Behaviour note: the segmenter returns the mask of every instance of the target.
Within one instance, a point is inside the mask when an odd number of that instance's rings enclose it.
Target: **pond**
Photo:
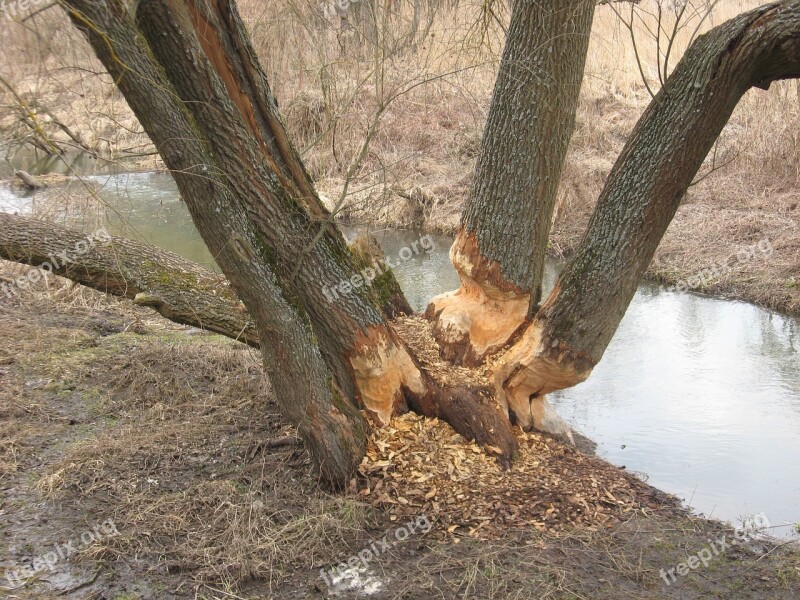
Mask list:
[[[800,321],[747,304],[670,291],[645,283],[639,289],[601,363],[585,383],[552,396],[553,405],[568,422],[598,443],[598,454],[613,463],[643,475],[654,486],[678,496],[702,514],[738,523],[747,516],[763,513],[774,527],[773,534],[787,537],[793,534],[790,524],[800,521],[800,388]],[[90,176],[106,206],[105,217],[110,232],[148,241],[215,269],[214,262],[197,233],[169,175],[140,172],[136,174]],[[459,282],[447,256],[452,240],[445,236],[431,236],[435,248],[429,253],[419,253],[394,271],[414,309],[421,310],[434,295],[456,288]],[[397,256],[401,249],[420,239],[420,232],[381,230],[374,232],[387,256]],[[22,196],[6,188],[0,188],[0,210],[25,213],[36,211],[37,196]],[[547,283],[551,287],[561,265],[548,263]],[[347,227],[344,234],[352,236],[357,230]]]

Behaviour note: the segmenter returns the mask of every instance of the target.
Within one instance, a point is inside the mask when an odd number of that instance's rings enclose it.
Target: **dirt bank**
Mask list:
[[[0,301],[0,478],[3,569],[12,578],[38,557],[51,555],[53,568],[21,579],[11,598],[140,599],[199,598],[325,598],[338,589],[342,598],[363,597],[364,589],[374,590],[373,598],[796,598],[800,592],[800,556],[782,543],[767,540],[734,545],[702,567],[667,584],[662,574],[732,532],[720,523],[689,517],[672,499],[613,466],[539,436],[526,436],[524,462],[505,475],[468,443],[439,424],[406,417],[374,438],[360,475],[347,496],[330,496],[317,490],[306,455],[272,401],[256,353],[230,341],[174,325],[128,303],[120,303],[93,292],[60,284],[25,295],[20,302]],[[362,553],[370,572],[339,581],[338,565]]]

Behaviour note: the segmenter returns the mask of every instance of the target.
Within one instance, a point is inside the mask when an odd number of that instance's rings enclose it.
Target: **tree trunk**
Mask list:
[[[29,189],[33,190],[38,189],[44,187],[38,180],[24,170],[15,170],[14,175],[21,181],[23,185]]]
[[[64,0],[73,22],[84,32],[172,172],[196,226],[259,329],[267,369],[286,412],[298,426],[326,480],[336,486],[344,485],[360,460],[364,444],[364,423],[355,407],[358,401],[378,423],[386,423],[395,412],[406,410],[409,403],[442,415],[442,404],[448,397],[422,372],[386,321],[383,307],[405,303],[391,272],[380,273],[370,284],[357,271],[368,268],[349,252],[340,233],[335,229],[286,134],[264,75],[233,2],[200,0],[141,0],[132,16],[122,0],[97,3],[86,0]],[[513,441],[492,445],[513,447]]]
[[[639,121],[609,177],[581,245],[527,331],[499,361],[494,376],[498,395],[523,426],[536,426],[553,415],[543,395],[584,381],[602,356],[627,309],[665,231],[693,179],[743,94],[753,86],[766,89],[773,81],[800,76],[800,0],[791,0],[764,6],[737,17],[699,38],[690,48],[670,78]]]
[[[282,287],[275,273],[278,269],[276,239],[267,239],[250,215],[276,196],[282,201],[291,204],[294,214],[305,214],[300,199],[295,202],[281,191],[278,174],[252,154],[233,166],[231,160],[248,135],[242,123],[228,131],[230,143],[227,149],[215,144],[184,102],[134,24],[125,2],[118,0],[100,3],[87,0],[67,1],[69,17],[85,35],[112,76],[168,166],[206,244],[256,324],[261,338],[268,342],[261,345],[264,363],[283,411],[298,428],[325,483],[335,488],[345,485],[360,462],[365,448],[366,426],[362,416],[339,385],[344,369],[333,376],[326,364],[321,343],[299,298]],[[189,43],[174,54],[196,60],[198,65],[184,73],[187,78],[208,64]],[[217,115],[221,123],[225,118],[210,101],[190,108]],[[255,207],[247,205],[254,195],[264,194]],[[191,22],[185,14],[179,19],[184,26]],[[274,212],[270,215],[277,221],[283,216]],[[372,319],[381,320],[377,310]]]
[[[255,347],[259,346],[258,333],[244,306],[224,277],[172,253],[150,245],[122,238],[86,234],[70,229],[24,217],[0,213],[0,258],[27,264],[69,279],[102,292],[132,300],[138,305],[151,307],[168,319],[224,335]],[[0,286],[0,297],[15,297],[21,286],[15,283]],[[21,284],[26,287],[32,278],[24,277]],[[34,274],[33,279],[40,280],[41,274]]]
[[[478,159],[472,188],[451,253],[452,261],[461,278],[461,289],[432,299],[426,313],[434,321],[436,337],[447,360],[475,365],[505,345],[539,303],[547,247],[561,172],[574,126],[594,10],[594,0],[552,0],[546,3],[527,0],[514,3],[511,22]]]

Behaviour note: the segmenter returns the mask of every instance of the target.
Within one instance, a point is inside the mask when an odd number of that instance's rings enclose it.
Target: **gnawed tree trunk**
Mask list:
[[[791,0],[764,6],[737,17],[699,38],[689,49],[671,77],[643,115],[612,170],[579,249],[523,336],[495,364],[494,379],[498,395],[521,425],[546,428],[555,416],[544,395],[583,382],[602,356],[627,309],[659,243],[690,184],[743,94],[752,87],[767,88],[773,81],[800,76],[800,0]]]
[[[232,1],[140,0],[133,16],[123,0],[98,3],[85,0],[62,0],[72,21],[82,30],[170,168],[198,230],[258,328],[268,372],[284,411],[298,426],[325,481],[334,486],[344,485],[364,454],[365,426],[356,407],[358,402],[380,424],[411,403],[439,416],[450,396],[436,387],[418,366],[385,320],[384,307],[402,305],[404,301],[392,273],[384,273],[368,286],[356,278],[365,265],[356,260],[333,225],[284,130],[266,80]],[[492,435],[511,437],[491,445],[514,448],[510,431],[494,427]],[[332,301],[330,292],[349,282],[351,288]]]
[[[234,102],[229,99],[222,107],[214,106],[214,96],[226,93],[219,79],[199,81],[208,97],[192,107],[181,98],[133,21],[126,2],[119,1],[97,2],[78,0],[67,2],[69,16],[84,34],[126,98],[174,176],[176,182],[203,239],[253,319],[264,342],[261,347],[265,366],[284,414],[296,425],[321,473],[322,480],[335,488],[345,485],[361,460],[365,447],[366,423],[340,384],[348,374],[343,363],[336,373],[328,369],[323,342],[314,330],[298,296],[283,288],[276,274],[279,268],[277,253],[281,243],[291,245],[297,259],[295,232],[278,231],[278,239],[268,239],[252,220],[252,212],[262,210],[267,218],[282,223],[282,216],[273,203],[285,203],[296,216],[306,214],[303,205],[313,199],[290,197],[280,186],[285,174],[275,172],[267,159],[246,146],[253,134],[248,133],[240,116],[223,131]],[[169,41],[170,35],[178,35],[187,47],[173,47],[174,57],[181,56],[196,63],[182,75],[188,79],[210,70],[209,60],[201,54],[193,30],[185,34],[165,31],[169,20],[165,18],[162,40]],[[210,136],[191,109],[216,115],[220,126]],[[179,3],[175,8],[184,10],[177,20],[183,27],[192,27],[186,7]],[[151,1],[139,4],[140,12],[158,8]],[[228,135],[227,149],[213,138]],[[248,98],[242,109],[258,106]],[[308,225],[300,242],[312,234]],[[343,272],[333,260],[333,273]],[[372,317],[380,321],[378,310]]]
[[[0,258],[30,265],[108,294],[133,300],[136,304],[151,307],[169,320],[221,334],[255,347],[259,346],[258,333],[244,306],[224,277],[170,252],[143,243],[116,237],[90,237],[78,231],[25,217],[0,213]],[[13,284],[0,286],[1,296],[12,297],[19,294],[19,285]],[[24,277],[25,286],[31,277]]]
[[[540,302],[546,251],[560,177],[574,125],[594,11],[595,0],[551,0],[544,2],[526,0],[514,3],[511,22],[481,146],[472,188],[450,256],[462,282],[459,290],[432,299],[426,315],[435,322],[435,334],[445,359],[471,365],[480,364],[485,357],[505,345]]]

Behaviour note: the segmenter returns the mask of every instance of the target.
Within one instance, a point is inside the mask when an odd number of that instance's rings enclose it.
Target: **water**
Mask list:
[[[773,525],[800,522],[800,463],[796,461],[800,440],[800,322],[759,309],[752,305],[676,293],[649,286],[640,288],[605,355],[589,379],[577,387],[554,394],[553,403],[562,416],[598,443],[601,455],[616,464],[648,474],[650,483],[682,498],[703,513],[732,521],[763,512]],[[790,534],[790,527],[778,532]]]
[[[111,161],[93,157],[87,153],[79,152],[71,152],[61,156],[53,155],[48,155],[40,151],[27,147],[0,161],[0,179],[12,178],[15,169],[22,169],[33,175],[52,174],[84,176],[93,175],[111,175],[119,172],[125,168],[124,161]]]
[[[748,516],[764,512],[773,526],[800,522],[800,465],[796,459],[800,443],[800,321],[768,312],[752,305],[666,291],[658,286],[641,286],[604,357],[586,383],[553,395],[552,402],[566,420],[598,443],[598,454],[616,464],[647,475],[651,484],[681,497],[699,512],[736,523]],[[169,175],[145,173],[90,177],[106,207],[108,230],[155,244],[212,268],[217,268],[196,231]],[[434,295],[457,287],[459,281],[448,259],[451,238],[431,235],[433,251],[415,253],[394,270],[412,306],[420,311]],[[421,238],[421,233],[387,230],[375,232],[387,257],[397,257]],[[0,211],[35,212],[39,196],[21,196],[0,187]],[[559,266],[551,262],[547,276],[548,286],[553,284]],[[790,536],[790,527],[783,527],[774,533]],[[345,235],[355,235],[355,228],[345,228]]]
[[[189,259],[212,269],[218,270],[212,257],[196,230],[185,206],[179,196],[173,179],[166,173],[145,172],[110,175],[90,175],[82,177],[83,183],[74,183],[69,186],[74,195],[93,196],[101,209],[100,214],[95,210],[84,212],[78,202],[78,209],[62,209],[55,213],[47,212],[52,219],[70,221],[72,225],[91,231],[102,225],[112,234],[144,241],[175,252]],[[59,202],[47,202],[52,191],[46,190],[33,194],[0,186],[0,211],[21,214],[29,214],[45,210],[45,206]]]

